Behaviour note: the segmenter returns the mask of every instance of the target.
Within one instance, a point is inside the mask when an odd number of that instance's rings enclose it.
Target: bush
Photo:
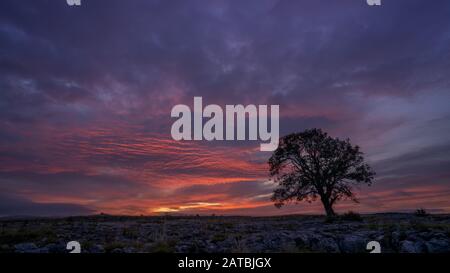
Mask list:
[[[415,216],[421,217],[425,217],[429,215],[426,211],[425,209],[421,208],[419,210],[418,208],[415,212]]]
[[[344,213],[341,217],[340,216],[341,220],[350,221],[356,221],[361,222],[363,220],[359,213],[353,212],[354,211],[350,211],[346,213]]]

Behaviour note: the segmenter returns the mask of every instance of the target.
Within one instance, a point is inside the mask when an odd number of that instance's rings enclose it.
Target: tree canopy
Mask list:
[[[272,199],[277,207],[282,207],[285,203],[293,201],[298,202],[303,201],[312,202],[320,198],[327,216],[335,215],[333,205],[339,200],[348,199],[358,202],[354,192],[354,187],[359,184],[371,185],[375,174],[368,164],[364,162],[363,154],[358,146],[352,146],[349,139],[343,140],[331,137],[320,129],[310,129],[300,133],[295,133],[282,137],[277,148],[269,160],[270,170],[270,177],[278,184],[273,193]]]

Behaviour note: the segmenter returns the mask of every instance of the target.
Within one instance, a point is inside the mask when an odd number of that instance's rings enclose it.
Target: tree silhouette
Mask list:
[[[358,202],[353,192],[353,186],[360,184],[371,184],[375,174],[368,164],[364,163],[363,155],[358,146],[351,146],[349,139],[343,140],[331,137],[320,129],[311,129],[303,132],[290,134],[280,139],[279,145],[269,160],[271,179],[278,183],[271,199],[275,202],[275,206],[279,208],[289,201],[301,202],[300,201],[314,202],[319,196],[327,216],[335,216],[333,206],[338,200],[349,199]]]

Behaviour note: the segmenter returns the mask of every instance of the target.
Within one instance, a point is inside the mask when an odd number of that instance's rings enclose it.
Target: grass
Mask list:
[[[139,227],[126,227],[122,230],[122,234],[125,238],[130,239],[137,239],[139,236]]]
[[[215,233],[211,239],[211,242],[215,243],[224,241],[225,240],[229,237],[228,236],[226,233],[216,233],[216,235]]]
[[[45,238],[47,242],[51,242],[56,241],[57,237],[55,233],[48,227],[44,227],[32,229],[26,229],[22,227],[17,229],[3,230],[0,233],[0,242],[3,244],[16,244],[25,242],[36,241]]]
[[[235,240],[233,247],[231,249],[231,253],[248,253],[249,251],[247,247],[242,239],[243,238],[236,237]]]
[[[172,253],[175,251],[173,242],[163,241],[159,241],[152,245],[152,246],[149,250],[154,253]]]

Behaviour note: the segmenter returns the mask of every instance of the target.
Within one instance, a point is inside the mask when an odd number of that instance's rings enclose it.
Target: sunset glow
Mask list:
[[[178,214],[197,215],[249,215],[314,214],[324,213],[320,203],[289,205],[280,209],[275,208],[270,198],[275,185],[269,178],[268,159],[272,153],[260,151],[260,141],[176,141],[171,136],[171,127],[175,119],[170,117],[172,106],[179,104],[193,105],[193,98],[200,95],[206,104],[280,105],[280,136],[310,128],[321,128],[334,137],[348,138],[363,151],[368,162],[377,173],[372,187],[358,188],[359,205],[346,200],[335,207],[337,211],[355,210],[365,213],[392,211],[412,211],[422,207],[437,213],[450,213],[450,25],[449,20],[450,1],[442,2],[441,9],[422,1],[411,1],[408,10],[397,3],[373,13],[366,4],[356,5],[350,1],[335,1],[324,9],[315,1],[204,1],[199,2],[137,1],[123,9],[121,0],[107,5],[93,0],[83,9],[69,10],[63,1],[19,1],[1,1],[0,9],[0,216],[19,215],[82,215],[99,213],[141,215]]]

